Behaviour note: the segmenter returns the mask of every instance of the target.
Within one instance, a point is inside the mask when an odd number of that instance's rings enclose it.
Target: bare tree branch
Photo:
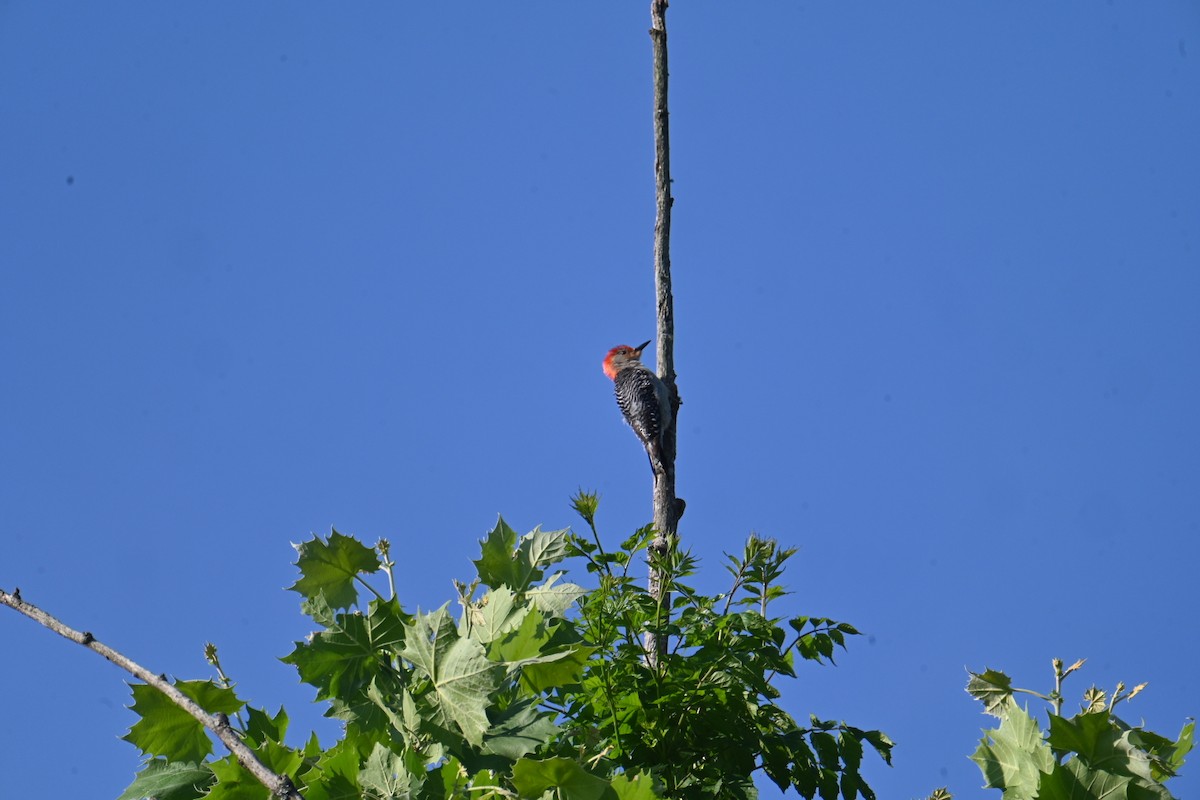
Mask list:
[[[667,0],[651,0],[651,29],[653,72],[653,123],[655,150],[656,213],[653,253],[657,307],[657,348],[656,361],[659,375],[671,394],[672,421],[664,433],[662,460],[665,474],[655,477],[653,502],[656,537],[650,548],[657,556],[667,556],[675,546],[679,519],[684,503],[675,496],[675,468],[677,437],[677,422],[680,400],[675,378],[673,354],[674,324],[669,251],[672,204],[670,171],[667,37],[666,20]],[[649,578],[649,591],[665,614],[669,612],[670,600],[661,569],[652,563]],[[653,666],[667,653],[667,641],[651,632],[646,635],[647,659]]]
[[[263,764],[252,749],[240,739],[224,714],[210,714],[174,686],[163,676],[157,675],[115,650],[96,640],[91,633],[74,630],[41,609],[21,599],[19,588],[10,593],[0,589],[0,603],[14,609],[62,636],[95,652],[147,684],[155,687],[214,734],[252,775],[275,795],[288,800],[304,800],[289,777],[276,774]]]

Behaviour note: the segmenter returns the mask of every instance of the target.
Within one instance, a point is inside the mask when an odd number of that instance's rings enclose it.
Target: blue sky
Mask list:
[[[447,600],[498,512],[518,529],[575,525],[567,500],[579,486],[601,492],[601,531],[614,543],[650,518],[646,457],[621,420],[599,362],[607,348],[654,335],[648,3],[0,4],[0,329],[2,405],[0,583],[159,672],[208,677],[202,644],[215,641],[244,698],[292,712],[294,729],[337,734],[281,657],[308,631],[294,594],[293,542],[330,529],[397,543],[402,600],[429,609]],[[723,585],[720,557],[754,531],[797,547],[785,611],[843,618],[867,633],[832,668],[808,669],[788,692],[792,710],[884,729],[898,742],[893,769],[870,763],[867,774],[882,798],[917,798],[944,784],[961,797],[983,796],[970,754],[987,719],[963,692],[967,668],[1000,667],[1030,688],[1049,689],[1051,657],[1090,659],[1070,691],[1150,681],[1125,715],[1170,735],[1199,710],[1196,581],[1200,527],[1200,7],[1195,2],[1109,3],[676,3],[670,12],[679,434],[678,491],[689,503],[680,534],[705,565],[705,588]],[[116,796],[134,775],[139,757],[120,737],[133,721],[123,672],[10,612],[0,616],[0,683],[10,735],[0,765],[12,797]],[[1181,798],[1200,794],[1195,763],[1171,787]]]

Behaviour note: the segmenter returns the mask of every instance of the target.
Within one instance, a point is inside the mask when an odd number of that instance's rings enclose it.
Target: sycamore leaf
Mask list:
[[[200,762],[214,749],[203,725],[156,688],[145,684],[132,684],[131,688],[134,699],[131,709],[141,717],[123,738],[148,755],[165,757],[172,762]],[[231,715],[242,709],[243,702],[237,698],[232,689],[218,686],[210,681],[175,681],[174,686],[211,714],[219,712]]]
[[[533,606],[544,614],[553,617],[563,617],[579,598],[588,593],[583,587],[570,583],[557,584],[558,579],[562,577],[562,573],[555,573],[543,585],[530,589],[527,593],[527,597]]]
[[[542,531],[539,527],[522,538],[520,550],[527,553],[526,558],[531,567],[538,570],[538,579],[545,568],[561,561],[567,556],[568,549],[569,529],[563,529],[555,531]]]
[[[532,698],[512,704],[496,718],[482,745],[483,752],[501,756],[511,761],[521,758],[546,743],[558,728],[551,716],[537,709],[537,699]]]
[[[361,800],[363,794],[356,781],[339,774],[326,774],[319,771],[312,771],[305,774],[303,794],[305,800]]]
[[[246,739],[253,744],[259,744],[269,740],[277,742],[283,742],[287,730],[288,718],[286,711],[281,707],[277,715],[273,719],[264,710],[251,707],[247,709]]]
[[[358,776],[360,769],[360,758],[359,751],[355,744],[347,739],[343,739],[331,748],[317,756],[315,768],[304,772],[303,779],[305,784],[303,794],[306,800],[360,800],[362,796],[358,783]]]
[[[983,773],[986,787],[1003,789],[1005,800],[1032,800],[1036,798],[1042,773],[1048,772],[1054,767],[1054,758],[1050,749],[1043,740],[1035,721],[1011,699],[1007,698],[995,712],[1003,718],[998,729],[987,731],[975,753],[971,756]]]
[[[1171,774],[1175,774],[1184,764],[1186,755],[1192,750],[1194,745],[1195,721],[1193,720],[1185,724],[1169,753],[1164,757],[1164,761]]]
[[[525,607],[514,608],[514,596],[512,591],[504,585],[491,591],[477,604],[468,605],[467,614],[471,620],[471,628],[474,638],[485,644],[518,627],[529,609]]]
[[[317,699],[346,698],[363,688],[387,666],[389,654],[398,653],[404,640],[404,619],[395,601],[374,601],[367,615],[356,612],[329,614],[327,629],[313,634],[307,642],[297,642],[294,651],[280,660],[296,666],[302,681],[318,688]],[[321,597],[310,601],[314,608],[327,609]]]
[[[425,779],[423,797],[442,798],[456,798],[469,797],[475,800],[481,799],[479,793],[467,791],[470,779],[460,761],[454,757],[450,757],[443,763],[428,772]]]
[[[489,650],[493,657],[504,662],[523,662],[539,658],[543,650],[550,642],[550,636],[543,614],[535,609],[525,609],[526,613],[522,614],[520,625],[511,629],[501,638],[493,642]]]
[[[557,789],[556,796],[566,800],[616,800],[616,793],[608,782],[589,773],[576,761],[560,757],[541,760],[522,758],[514,764],[512,782],[523,797],[538,797],[550,789]]]
[[[217,782],[206,796],[204,800],[270,800],[270,793],[232,754],[225,758],[211,763]],[[277,774],[286,775],[295,775],[303,763],[303,757],[301,753],[276,742],[268,742],[261,746],[254,748],[257,755],[266,767]]]
[[[469,778],[471,790],[471,797],[475,800],[504,800],[513,796],[511,792],[503,788],[501,778],[492,769],[481,769]]]
[[[191,762],[168,762],[158,759],[153,759],[146,764],[126,790],[116,800],[142,800],[142,798],[153,797],[159,800],[192,800],[201,796],[216,778],[208,765]]]
[[[1002,716],[998,711],[1006,706],[1006,701],[1012,697],[1013,691],[1010,678],[1002,672],[996,670],[986,669],[983,673],[969,673],[970,677],[966,690],[970,695],[983,703],[986,713],[996,716]]]
[[[1092,686],[1083,693],[1083,709],[1084,713],[1095,713],[1103,711],[1108,707],[1108,697],[1106,692],[1098,687]]]
[[[1118,718],[1113,716],[1114,721],[1123,730],[1128,731],[1130,744],[1145,752],[1150,759],[1153,781],[1160,782],[1175,776],[1183,765],[1186,756],[1192,749],[1195,726],[1195,722],[1191,721],[1185,724],[1177,739],[1173,740],[1142,728],[1132,728]]]
[[[481,557],[474,561],[480,580],[491,588],[498,588],[502,586],[516,586],[516,555],[515,551],[517,535],[515,531],[507,525],[501,516],[494,528],[481,543]]]
[[[271,800],[270,792],[231,755],[210,764],[218,781],[205,796],[205,800]]]
[[[1122,731],[1112,724],[1109,711],[1095,713],[1084,713],[1067,720],[1056,715],[1050,715],[1050,729],[1047,741],[1051,747],[1060,752],[1074,752],[1089,768],[1139,778],[1147,782],[1154,782],[1148,755],[1130,743],[1130,731]]]
[[[301,752],[279,742],[270,741],[255,749],[259,758],[267,767],[277,774],[286,775],[294,775],[301,767],[304,757]]]
[[[654,800],[660,796],[656,791],[653,779],[647,774],[639,773],[631,777],[626,773],[615,775],[612,780],[611,786],[621,800]]]
[[[413,664],[414,668],[430,678],[440,707],[459,728],[469,743],[479,746],[488,727],[486,711],[491,693],[497,688],[497,665],[487,659],[482,644],[473,639],[459,637],[444,607],[430,614],[418,614],[411,624],[406,625],[405,646],[402,655]]]
[[[543,576],[545,568],[562,560],[567,555],[569,530],[543,531],[538,528],[522,537],[518,543],[516,533],[500,518],[496,526],[482,543],[480,559],[475,562],[480,580],[491,589],[507,586],[515,593],[523,593]]]
[[[1131,781],[1129,777],[1115,775],[1106,771],[1090,769],[1078,759],[1073,759],[1063,764],[1055,764],[1053,769],[1042,776],[1038,796],[1039,800],[1126,800]]]
[[[377,707],[391,725],[399,732],[406,747],[423,758],[427,767],[441,760],[444,755],[444,749],[442,745],[432,740],[425,729],[429,725],[435,727],[439,723],[443,726],[451,724],[439,708],[429,709],[438,719],[429,719],[423,716],[411,694],[407,689],[395,687],[389,693],[374,680],[367,691],[367,699]]]
[[[362,797],[371,800],[408,800],[423,780],[424,774],[416,775],[411,771],[403,756],[392,752],[382,744],[376,743],[358,777],[358,781],[362,789]]]
[[[303,575],[289,588],[311,600],[323,594],[330,607],[334,609],[349,608],[357,602],[357,592],[354,586],[354,580],[359,573],[374,573],[381,567],[377,553],[352,537],[347,537],[333,530],[327,542],[315,537],[309,541],[295,546],[299,554],[297,565]]]
[[[596,648],[576,645],[568,649],[548,654],[522,664],[521,669],[523,681],[533,692],[541,693],[551,688],[577,685],[581,680],[585,666]]]
[[[551,645],[551,634],[542,613],[534,608],[524,615],[521,626],[490,644],[488,652],[491,659],[504,662],[510,674],[519,670],[526,686],[534,692],[541,692],[549,688],[572,685],[580,681],[585,664],[595,648],[578,645],[569,646],[557,645],[548,653],[545,649]]]

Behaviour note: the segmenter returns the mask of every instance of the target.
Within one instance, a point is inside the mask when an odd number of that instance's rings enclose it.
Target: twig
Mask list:
[[[655,535],[651,550],[662,558],[675,547],[679,519],[684,503],[675,496],[676,429],[680,402],[676,384],[673,357],[674,329],[669,247],[672,204],[669,150],[668,75],[666,16],[667,0],[651,0],[653,77],[653,124],[655,148],[656,216],[653,252],[657,307],[657,349],[656,360],[659,376],[670,391],[672,406],[672,422],[664,432],[663,452],[664,474],[655,478],[653,500]],[[658,605],[669,613],[670,600],[666,577],[652,558],[647,588]],[[644,639],[648,663],[654,667],[667,653],[667,640],[649,631]]]
[[[0,589],[0,604],[8,606],[64,637],[97,653],[142,681],[158,689],[215,735],[237,759],[239,763],[276,796],[290,800],[303,800],[302,796],[295,788],[289,777],[276,774],[264,765],[251,748],[241,741],[224,713],[210,714],[174,686],[163,676],[157,675],[112,648],[97,641],[91,633],[74,630],[46,612],[22,599],[18,588],[12,594]]]

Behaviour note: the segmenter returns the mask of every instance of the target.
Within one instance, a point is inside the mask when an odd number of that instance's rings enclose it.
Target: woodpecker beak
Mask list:
[[[639,346],[633,349],[638,353],[639,357],[642,352],[653,340],[648,340]]]

